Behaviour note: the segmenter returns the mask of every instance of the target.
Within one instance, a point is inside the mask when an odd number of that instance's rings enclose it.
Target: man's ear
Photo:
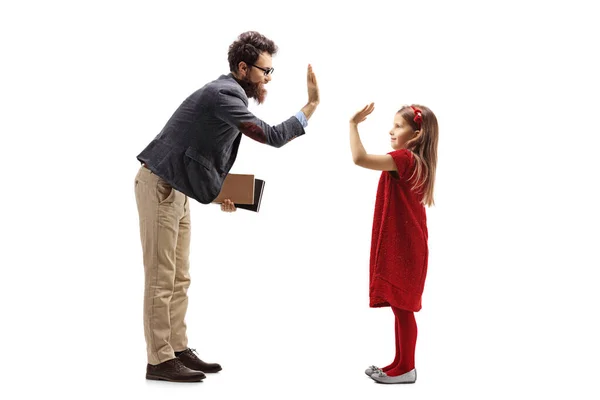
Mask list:
[[[248,72],[248,68],[247,64],[243,61],[241,61],[238,65],[238,73],[240,77],[240,78],[244,78],[247,74]]]

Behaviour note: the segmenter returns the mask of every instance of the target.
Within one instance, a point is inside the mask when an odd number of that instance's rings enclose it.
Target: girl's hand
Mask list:
[[[356,113],[350,120],[350,123],[358,125],[359,123],[363,122],[366,118],[374,109],[374,103],[370,103],[370,104],[366,106],[361,110]]]
[[[227,199],[225,199],[221,205],[221,210],[225,212],[235,212],[236,210],[236,208],[234,204],[231,200]]]

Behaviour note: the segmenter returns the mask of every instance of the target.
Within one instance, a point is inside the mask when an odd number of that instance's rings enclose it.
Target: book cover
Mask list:
[[[237,209],[238,208],[244,209],[252,211],[257,212],[259,211],[263,193],[264,189],[265,182],[259,179],[255,179],[254,188],[254,199],[253,204],[240,204],[233,202]]]
[[[254,187],[255,183],[254,175],[244,174],[231,174],[231,173],[226,176],[219,194],[211,203],[221,203],[226,199],[230,199],[235,204],[242,204],[250,205],[254,203],[255,193]]]

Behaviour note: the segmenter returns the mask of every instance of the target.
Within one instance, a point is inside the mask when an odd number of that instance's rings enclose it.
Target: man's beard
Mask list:
[[[237,80],[244,90],[248,98],[253,98],[257,104],[262,104],[266,97],[267,91],[264,87],[264,85],[262,82],[256,83],[251,82],[247,76],[241,80]]]

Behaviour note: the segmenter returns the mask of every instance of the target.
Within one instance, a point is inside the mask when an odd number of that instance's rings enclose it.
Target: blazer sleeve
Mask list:
[[[281,147],[293,139],[304,134],[304,128],[296,116],[292,116],[287,120],[275,126],[271,126],[258,118],[249,111],[245,102],[236,91],[229,89],[222,89],[217,93],[216,110],[216,116],[229,125],[237,129],[245,135],[259,142],[275,147]]]

